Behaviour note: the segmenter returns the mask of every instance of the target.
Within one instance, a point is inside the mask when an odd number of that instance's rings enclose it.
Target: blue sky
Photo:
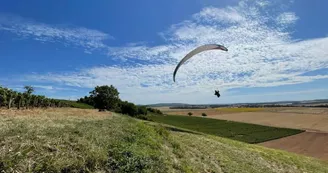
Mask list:
[[[180,0],[154,1],[150,0],[136,1],[66,1],[62,0],[36,1],[0,0],[0,85],[20,91],[25,84],[34,86],[37,94],[41,94],[56,98],[75,99],[86,95],[97,85],[114,85],[119,89],[121,98],[139,104],[145,104],[163,102],[204,103],[220,103],[253,102],[288,100],[321,99],[328,98],[328,27],[324,17],[328,15],[328,1],[318,0],[309,1],[303,0],[294,1],[280,0],[275,1],[257,0]],[[179,69],[175,84],[171,78],[177,62],[189,51],[198,46],[207,43],[222,44],[229,48],[229,52],[209,51],[198,54]],[[214,96],[214,89],[219,89],[222,95],[219,99]]]

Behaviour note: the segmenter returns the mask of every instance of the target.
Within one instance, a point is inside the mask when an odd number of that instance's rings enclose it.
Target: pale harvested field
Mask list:
[[[328,115],[322,114],[309,114],[287,113],[282,113],[262,112],[246,112],[242,113],[228,114],[217,115],[213,115],[209,117],[211,118],[222,119],[227,120],[243,122],[258,124],[271,126],[291,128],[301,129],[315,131],[319,131],[328,132]]]
[[[207,109],[199,110],[187,109],[183,110],[183,109],[175,111],[162,109],[163,112],[168,114],[175,115],[187,115],[188,112],[192,112],[194,116],[200,116],[204,111],[208,116],[210,118],[221,119],[235,121],[257,124],[270,126],[292,128],[308,130],[315,131],[319,131],[328,132],[328,108],[266,108],[262,109],[246,108],[220,108],[218,109]]]
[[[279,108],[266,108],[265,110],[269,112],[287,113],[291,113],[306,114],[324,114],[328,115],[328,108],[314,108],[298,107],[292,107],[286,108],[283,107]]]
[[[267,147],[284,150],[286,151],[304,155],[321,159],[326,160],[328,160],[328,133],[306,132],[299,134],[279,139],[266,142],[259,144],[260,145]]]

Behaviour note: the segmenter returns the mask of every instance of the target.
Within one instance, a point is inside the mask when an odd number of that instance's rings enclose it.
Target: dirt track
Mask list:
[[[306,132],[299,134],[279,139],[266,142],[259,144],[260,145],[267,147],[283,150],[300,154],[325,160],[328,160],[328,133]]]

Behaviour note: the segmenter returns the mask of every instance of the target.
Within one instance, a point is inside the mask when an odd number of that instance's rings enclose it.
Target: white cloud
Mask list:
[[[277,23],[282,24],[290,24],[295,23],[298,19],[298,17],[292,12],[286,12],[281,14],[277,17],[276,21],[277,19]]]
[[[108,55],[115,58],[143,60],[155,63],[145,65],[140,63],[129,67],[112,66],[108,67],[95,67],[65,74],[35,75],[28,77],[34,80],[49,81],[74,86],[91,88],[97,85],[112,84],[118,88],[123,99],[139,103],[166,102],[212,103],[218,101],[213,92],[216,88],[223,92],[228,89],[244,87],[265,87],[304,83],[320,79],[327,79],[328,75],[302,76],[303,73],[324,68],[328,66],[328,37],[298,41],[292,39],[289,31],[285,29],[298,19],[294,13],[284,11],[267,13],[266,9],[273,8],[271,3],[264,1],[256,1],[255,5],[246,1],[241,1],[238,6],[221,8],[208,7],[193,15],[191,19],[174,25],[167,31],[160,34],[168,43],[152,47],[140,44],[123,47],[110,47]],[[177,82],[173,83],[172,75],[177,62],[187,53],[195,47],[207,43],[216,43],[228,46],[229,52],[217,51],[209,51],[198,54],[180,68],[176,77]],[[280,16],[278,21],[276,16]]]
[[[264,93],[258,94],[247,94],[232,96],[233,97],[255,97],[272,96],[289,95],[294,95],[305,94],[314,93],[327,92],[328,90],[328,89],[317,89],[313,90],[303,90],[295,91],[279,92]]]
[[[204,22],[204,21],[208,22],[212,22],[219,23],[217,22],[230,23],[228,24],[235,23],[239,23],[245,21],[245,18],[238,12],[236,8],[230,7],[228,7],[224,9],[212,8],[206,8],[199,13],[195,14],[193,17],[199,22]]]
[[[47,24],[39,23],[17,16],[10,15],[6,15],[2,14],[0,17],[0,31],[7,31],[17,35],[21,37],[26,37],[34,39],[38,41],[45,42],[58,42],[56,41],[62,42],[65,44],[70,44],[76,46],[81,46],[87,50],[92,50],[100,48],[104,48],[108,47],[102,41],[109,39],[113,39],[113,37],[108,34],[96,30],[80,27],[76,27],[48,25]]]
[[[78,91],[77,89],[64,87],[60,87],[49,85],[30,85],[35,88],[36,88],[37,91],[38,87],[40,89],[48,90],[61,91],[65,91],[63,90],[68,91]]]

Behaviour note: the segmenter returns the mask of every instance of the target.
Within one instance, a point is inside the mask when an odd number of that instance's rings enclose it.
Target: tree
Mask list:
[[[119,97],[119,93],[117,89],[112,85],[109,86],[107,85],[103,86],[96,86],[94,90],[90,92],[90,97],[92,97],[94,101],[95,105],[94,106],[100,110],[113,110],[117,107],[120,100]]]
[[[84,98],[81,98],[76,101],[79,103],[83,103],[93,106],[95,106],[94,100],[91,96],[87,97],[89,96],[85,96]]]
[[[15,103],[17,107],[17,109],[20,109],[24,101],[24,97],[22,93],[18,93],[16,98],[15,99]]]
[[[193,114],[190,112],[187,114],[190,116]]]
[[[42,104],[43,107],[48,108],[50,105],[50,99],[48,98],[44,98]]]
[[[25,92],[26,94],[30,95],[34,92],[34,88],[31,86],[24,86]]]
[[[0,107],[3,106],[5,106],[7,103],[7,93],[5,88],[2,88],[0,85]]]
[[[10,89],[7,89],[6,92],[7,95],[8,109],[10,109],[12,104],[15,99],[17,95],[17,92]]]
[[[45,99],[45,96],[38,95],[37,98],[38,102],[37,103],[37,107],[43,107],[43,103]]]
[[[208,115],[206,113],[202,113],[202,116],[205,117]]]
[[[30,106],[32,106],[32,108],[37,107],[38,101],[38,96],[36,95],[32,95],[31,98],[30,102]]]
[[[34,88],[31,86],[24,86],[25,92],[24,91],[25,103],[26,108],[27,110],[29,106],[31,101],[31,95],[34,91]]]

